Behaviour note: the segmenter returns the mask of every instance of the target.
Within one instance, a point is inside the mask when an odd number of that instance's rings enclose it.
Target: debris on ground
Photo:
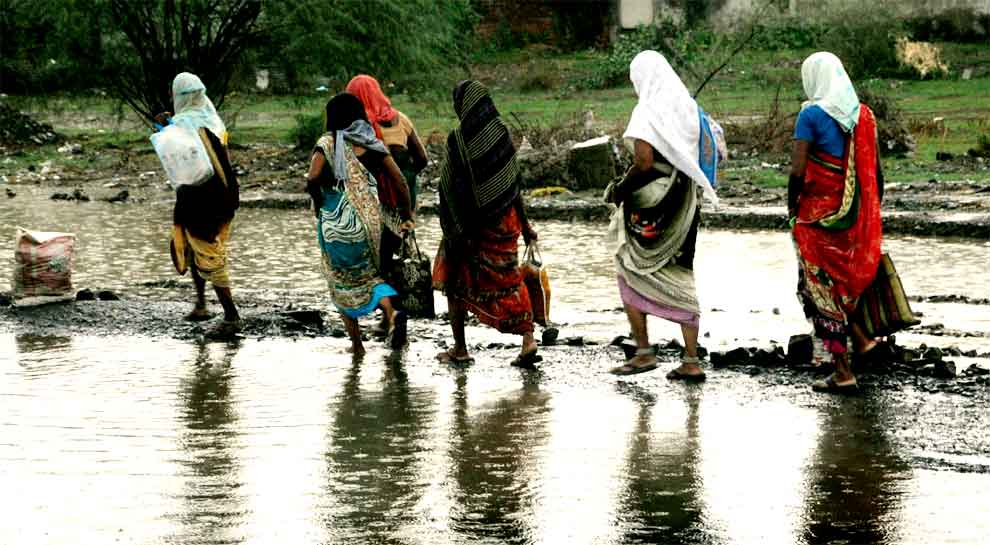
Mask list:
[[[38,122],[29,116],[16,110],[4,102],[0,100],[0,144],[7,146],[25,146],[51,144],[60,140],[61,136],[55,132],[51,125]]]

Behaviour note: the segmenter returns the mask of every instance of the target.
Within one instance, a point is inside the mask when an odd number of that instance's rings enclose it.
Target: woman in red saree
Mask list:
[[[802,79],[808,99],[797,120],[788,197],[788,208],[799,265],[798,295],[819,339],[832,357],[834,372],[828,378],[813,385],[815,390],[832,392],[856,389],[856,379],[849,366],[848,341],[851,335],[856,352],[869,351],[876,343],[865,338],[859,328],[849,321],[859,297],[874,279],[881,255],[882,224],[880,214],[883,180],[879,162],[875,119],[872,111],[859,100],[840,60],[830,53],[818,52],[809,57],[802,66]]]
[[[514,146],[487,89],[477,81],[463,81],[455,89],[453,95],[454,108],[461,124],[449,134],[440,183],[439,213],[443,236],[434,266],[434,287],[447,295],[454,346],[436,356],[442,362],[467,362],[471,360],[466,347],[464,323],[466,311],[470,310],[481,322],[503,332],[522,336],[520,352],[511,364],[518,367],[531,368],[542,359],[537,353],[531,302],[518,261],[518,240],[521,234],[527,244],[536,239],[536,234],[527,221],[518,184],[518,171]]]

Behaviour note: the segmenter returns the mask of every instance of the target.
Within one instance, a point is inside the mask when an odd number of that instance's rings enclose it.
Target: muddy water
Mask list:
[[[601,347],[547,349],[541,373],[522,373],[504,365],[509,349],[480,351],[476,365],[462,370],[433,364],[439,325],[401,354],[388,354],[375,344],[362,362],[343,354],[344,340],[257,340],[205,345],[160,339],[0,334],[0,543],[825,543],[983,543],[990,532],[986,511],[990,486],[990,442],[985,405],[953,395],[895,392],[844,400],[811,395],[804,386],[718,371],[700,388],[667,383],[658,372],[620,381],[601,372],[618,358]],[[779,234],[706,232],[700,237],[697,267],[709,345],[767,342],[806,328],[791,294],[795,272],[789,241]],[[77,284],[133,292],[141,282],[171,278],[164,252],[169,206],[48,203],[19,198],[0,210],[0,239],[12,239],[12,224],[79,233]],[[604,339],[625,330],[599,225],[550,223],[540,226],[545,260],[553,270],[554,318],[563,323],[562,334]],[[315,305],[324,300],[309,216],[302,212],[244,210],[235,227],[233,272],[239,290],[275,294]],[[989,297],[983,269],[990,247],[972,242],[898,239],[887,241],[911,292]],[[968,331],[990,331],[985,306],[925,304],[925,320]],[[436,221],[425,217],[419,234],[428,252],[436,247]],[[480,328],[469,329],[472,341],[510,340]],[[986,339],[937,339],[989,350]],[[675,330],[657,323],[655,333],[669,338]]]

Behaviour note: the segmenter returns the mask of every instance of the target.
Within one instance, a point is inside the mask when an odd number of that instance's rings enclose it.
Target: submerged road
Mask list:
[[[0,544],[159,543],[355,544],[360,543],[781,543],[982,544],[990,534],[990,381],[975,382],[968,396],[908,381],[867,388],[859,397],[839,398],[811,393],[808,373],[750,368],[710,369],[708,383],[692,386],[666,381],[660,371],[621,379],[604,373],[622,357],[606,343],[626,329],[600,224],[549,222],[537,224],[553,287],[552,317],[575,346],[543,347],[544,361],[536,373],[509,368],[515,339],[472,325],[467,334],[478,361],[469,367],[443,367],[432,359],[449,335],[443,322],[414,322],[411,346],[395,354],[374,343],[362,361],[347,356],[345,339],[253,333],[238,342],[202,344],[190,326],[176,321],[188,308],[188,278],[175,282],[165,253],[170,209],[165,205],[52,204],[40,199],[36,206],[0,209],[0,235],[13,239],[13,225],[77,232],[76,286],[115,289],[124,301],[85,303],[31,313],[0,310]],[[784,341],[808,328],[793,296],[794,258],[786,234],[703,231],[699,237],[698,282],[703,307],[702,342],[711,350]],[[899,336],[901,342],[990,353],[990,321],[985,267],[990,249],[984,241],[893,237],[885,241],[910,293],[927,299],[914,305],[923,315],[922,329]],[[243,210],[234,226],[232,275],[248,316],[261,324],[266,307],[330,310],[319,268],[310,217],[303,211]],[[436,249],[436,220],[423,219],[418,233],[426,251]],[[660,343],[674,336],[677,328],[655,321],[650,331]],[[0,260],[0,277],[9,277],[10,262]],[[960,368],[987,360],[956,358]]]

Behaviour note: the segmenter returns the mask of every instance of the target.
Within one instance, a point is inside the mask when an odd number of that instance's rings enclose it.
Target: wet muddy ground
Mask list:
[[[311,216],[306,210],[242,209],[236,221],[231,246],[233,287],[247,321],[241,340],[205,343],[203,327],[181,322],[192,295],[189,279],[175,277],[166,254],[171,194],[155,188],[126,203],[100,201],[51,201],[48,186],[25,186],[11,206],[0,207],[0,238],[13,239],[13,225],[77,233],[76,288],[111,292],[118,297],[28,309],[0,307],[0,502],[5,514],[0,543],[333,543],[356,542],[421,543],[982,543],[990,532],[986,515],[990,486],[990,379],[990,319],[986,270],[990,244],[974,239],[891,236],[884,240],[922,317],[921,327],[897,336],[909,348],[937,347],[960,376],[941,379],[900,363],[864,374],[861,395],[834,399],[809,390],[815,371],[786,365],[722,360],[703,385],[691,386],[665,381],[662,370],[675,365],[676,350],[663,350],[661,370],[623,379],[605,373],[623,358],[608,342],[627,331],[601,222],[537,222],[553,288],[552,318],[560,332],[558,345],[541,347],[544,359],[536,372],[510,368],[516,339],[473,324],[467,334],[477,361],[471,366],[439,366],[432,357],[449,341],[444,320],[412,322],[410,347],[394,353],[372,340],[362,361],[350,358],[321,276]],[[702,306],[702,343],[710,352],[785,346],[790,335],[809,330],[793,295],[797,267],[785,232],[702,230],[696,266]],[[424,214],[417,233],[426,252],[436,250],[436,219]],[[678,334],[675,326],[651,321],[651,334],[663,347]],[[11,260],[0,260],[0,278],[10,276]]]

